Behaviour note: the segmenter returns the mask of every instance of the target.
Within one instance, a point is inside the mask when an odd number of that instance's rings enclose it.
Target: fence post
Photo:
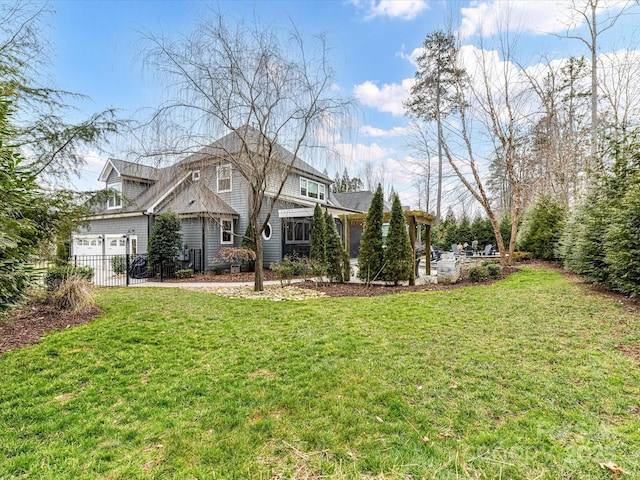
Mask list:
[[[130,277],[129,273],[130,261],[130,255],[128,252],[125,256],[126,279],[126,286],[129,286],[130,284]]]
[[[160,281],[163,282],[163,258],[164,257],[160,256]]]

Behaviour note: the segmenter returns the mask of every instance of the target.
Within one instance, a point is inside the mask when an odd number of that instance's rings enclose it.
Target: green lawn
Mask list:
[[[231,299],[175,289],[110,289],[99,292],[99,302],[106,312],[91,324],[49,334],[38,345],[0,355],[0,478],[76,479],[93,478],[125,479],[146,478],[251,479],[316,478],[437,479],[477,478],[584,479],[613,478],[599,463],[613,461],[629,472],[621,478],[640,478],[640,364],[625,354],[640,342],[640,320],[614,299],[599,296],[551,271],[527,269],[493,285],[371,298],[328,298],[299,302]]]

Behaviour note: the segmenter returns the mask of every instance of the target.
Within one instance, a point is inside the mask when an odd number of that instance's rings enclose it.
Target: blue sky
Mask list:
[[[292,21],[303,34],[325,33],[332,48],[331,57],[338,85],[345,96],[353,97],[358,105],[357,132],[351,139],[352,145],[343,145],[343,162],[352,176],[358,175],[364,161],[369,162],[384,173],[385,184],[392,184],[405,204],[418,207],[408,160],[413,156],[407,145],[406,131],[407,119],[402,114],[402,102],[415,71],[412,59],[427,33],[446,26],[445,17],[455,17],[454,27],[460,31],[465,44],[478,44],[479,39],[490,39],[494,33],[492,23],[510,5],[512,22],[521,30],[520,59],[526,66],[539,62],[542,53],[553,59],[588,53],[579,41],[556,38],[553,33],[560,34],[567,31],[567,3],[550,0],[508,2],[492,0],[455,1],[423,0],[228,1],[208,2],[184,1],[76,1],[54,0],[49,4],[55,13],[49,20],[49,35],[52,53],[52,75],[57,87],[86,95],[92,100],[79,103],[80,114],[88,114],[109,107],[119,108],[123,117],[132,117],[141,109],[157,105],[158,95],[153,79],[142,70],[142,38],[144,31],[172,38],[190,31],[198,19],[220,12],[231,19],[254,18],[286,27]],[[124,154],[115,143],[100,152],[85,152],[89,163],[78,184],[82,188],[99,186],[97,180],[104,158],[111,156],[124,158]],[[624,18],[614,35],[603,37],[601,52],[633,44],[633,21]],[[612,9],[603,10],[603,15],[616,10],[618,2],[607,0]],[[576,21],[573,33],[584,33],[584,26]],[[329,173],[343,169],[343,165],[336,165]]]

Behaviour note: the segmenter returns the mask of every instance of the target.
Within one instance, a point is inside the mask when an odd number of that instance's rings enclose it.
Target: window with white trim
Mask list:
[[[270,240],[270,239],[272,235],[272,228],[270,223],[267,223],[262,233],[262,238],[265,240]]]
[[[217,170],[217,188],[218,192],[228,192],[232,190],[232,168],[230,163],[225,165],[218,165]]]
[[[108,209],[122,208],[122,183],[107,184],[108,195],[107,206]]]
[[[221,231],[221,241],[220,239],[221,244],[233,244],[233,219],[221,219],[220,223]]]
[[[200,170],[197,170],[192,172],[192,179],[193,181],[197,181],[200,180],[201,175]]]
[[[323,201],[325,200],[325,185],[305,178],[300,177],[300,194],[301,196]]]
[[[301,219],[288,219],[285,226],[285,244],[309,244],[311,241],[311,221],[308,219]]]

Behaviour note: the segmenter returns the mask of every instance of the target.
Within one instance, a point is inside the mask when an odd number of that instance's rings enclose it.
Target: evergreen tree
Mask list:
[[[326,247],[326,260],[327,274],[330,280],[329,281],[342,283],[345,277],[343,269],[344,251],[336,226],[335,222],[332,216],[328,211],[324,215]]]
[[[564,207],[546,195],[541,197],[528,211],[523,218],[523,224],[519,232],[519,240],[517,246],[519,250],[530,252],[536,258],[547,260],[554,260],[556,257],[555,253],[558,246],[558,242],[562,232],[566,216],[566,211]]]
[[[463,214],[458,224],[457,231],[458,243],[471,245],[473,238],[471,226],[471,222],[469,218],[466,214]]]
[[[613,210],[611,218],[611,223],[604,237],[604,244],[606,252],[605,260],[608,266],[609,275],[609,283],[611,287],[625,294],[635,297],[640,296],[640,175],[636,174],[637,178],[633,182],[629,182],[629,188],[618,204]]]
[[[368,283],[378,278],[382,271],[384,259],[384,254],[382,236],[382,230],[384,211],[384,200],[382,188],[379,183],[363,226],[363,234],[358,256],[358,274],[359,278]]]
[[[495,245],[495,237],[490,220],[486,217],[476,216],[471,224],[471,230],[472,240],[478,241],[478,248],[481,249],[487,244],[491,244]]]
[[[149,239],[148,258],[152,266],[156,266],[162,263],[169,265],[173,265],[180,253],[182,245],[182,240],[180,220],[178,216],[175,212],[167,212],[161,214],[156,217],[153,225],[152,232]]]
[[[389,230],[386,241],[386,246],[384,252],[384,279],[396,285],[401,281],[409,280],[414,271],[414,264],[413,251],[410,242],[405,219],[401,204],[398,196],[396,195],[393,200]]]
[[[325,220],[320,204],[316,203],[313,216],[313,223],[311,233],[310,259],[317,268],[323,269],[326,265],[326,236],[327,238]]]
[[[500,232],[504,242],[504,247],[508,250],[510,246],[510,242],[512,227],[512,218],[510,213],[504,213],[500,220],[499,225]],[[497,242],[494,234],[494,240],[493,245],[496,245]]]

